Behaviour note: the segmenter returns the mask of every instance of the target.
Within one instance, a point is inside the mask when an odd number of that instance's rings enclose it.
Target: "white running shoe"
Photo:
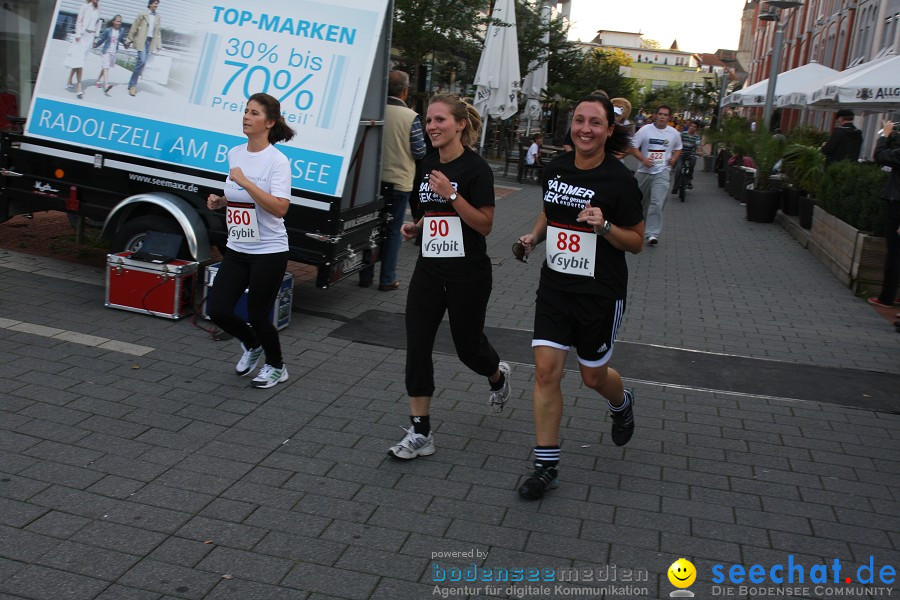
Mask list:
[[[243,376],[247,375],[255,369],[263,350],[261,346],[251,349],[247,349],[241,342],[241,346],[243,353],[235,368],[235,373],[239,376]]]
[[[432,455],[435,451],[433,440],[433,434],[431,431],[427,436],[415,433],[413,426],[408,429],[403,428],[406,434],[402,440],[397,444],[389,448],[388,455],[394,458],[405,460],[413,459],[419,456],[427,456]]]
[[[255,388],[261,388],[263,389],[272,387],[279,383],[288,380],[288,374],[286,366],[279,368],[275,368],[266,363],[254,379],[251,382],[251,386]]]
[[[508,363],[501,361],[497,367],[504,376],[504,385],[500,390],[490,391],[489,402],[489,407],[494,412],[501,412],[509,398],[511,393],[510,384],[510,379],[511,369]]]

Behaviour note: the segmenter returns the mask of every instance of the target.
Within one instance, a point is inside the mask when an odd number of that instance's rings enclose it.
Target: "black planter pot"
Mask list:
[[[798,202],[798,214],[800,226],[806,229],[811,229],[815,202],[813,198],[806,196],[800,196]]]
[[[734,198],[740,199],[742,192],[742,186],[744,186],[744,171],[739,167],[733,165],[728,167],[727,174],[726,192]]]
[[[723,188],[725,187],[727,180],[727,169],[721,169],[717,171],[718,187]]]
[[[770,190],[764,191],[752,189],[745,190],[745,196],[747,220],[751,222],[766,223],[773,223],[781,202],[781,192],[777,190]]]
[[[730,193],[739,202],[744,203],[747,186],[754,182],[754,174],[741,167],[732,167],[734,170],[729,173],[731,186]]]
[[[799,200],[801,193],[799,189],[791,187],[787,187],[782,190],[782,204],[781,209],[786,215],[797,216],[799,209]]]

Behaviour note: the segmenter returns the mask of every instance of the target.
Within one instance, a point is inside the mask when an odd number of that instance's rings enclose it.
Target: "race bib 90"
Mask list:
[[[425,217],[423,222],[424,226],[422,244],[422,257],[435,258],[464,257],[465,253],[460,217],[456,216],[444,216],[440,217]]]
[[[546,258],[548,266],[552,269],[561,273],[590,277],[594,277],[597,235],[593,233],[564,229],[548,225],[546,243]]]
[[[261,241],[260,237],[255,204],[251,203],[227,202],[226,223],[228,231],[228,239],[231,241],[257,243]]]

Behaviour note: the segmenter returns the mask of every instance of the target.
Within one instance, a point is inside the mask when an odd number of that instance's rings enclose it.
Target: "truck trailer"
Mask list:
[[[327,4],[303,0],[274,0],[252,4],[208,0],[167,0],[156,16],[161,27],[161,47],[150,56],[133,91],[127,84],[138,60],[138,49],[119,43],[109,75],[111,88],[95,86],[101,70],[102,48],[91,49],[84,62],[81,96],[68,85],[67,55],[73,51],[72,16],[84,3],[80,0],[57,0],[27,116],[20,130],[0,134],[0,222],[20,214],[49,210],[65,211],[75,223],[102,222],[101,238],[110,240],[111,252],[139,249],[146,230],[182,234],[185,240],[179,256],[201,262],[209,260],[212,245],[223,249],[228,238],[224,211],[208,211],[205,201],[210,193],[221,194],[228,170],[227,151],[247,141],[240,128],[247,97],[262,91],[279,99],[286,122],[297,132],[293,140],[277,146],[290,160],[292,171],[291,206],[285,218],[292,260],[316,266],[316,286],[324,288],[377,260],[386,218],[379,180],[384,111],[390,53],[392,0],[330,0]],[[126,41],[128,29],[147,7],[143,0],[119,0],[135,13],[123,15],[120,42]],[[114,15],[104,13],[92,34],[97,40]]]

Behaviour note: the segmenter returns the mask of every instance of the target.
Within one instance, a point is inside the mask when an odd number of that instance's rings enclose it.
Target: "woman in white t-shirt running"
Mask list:
[[[248,376],[255,368],[261,355],[265,351],[265,364],[250,384],[256,388],[269,388],[289,379],[282,357],[279,336],[270,314],[284,277],[289,253],[288,238],[283,219],[290,207],[291,179],[289,160],[273,144],[291,139],[295,133],[284,121],[278,100],[267,94],[258,93],[249,98],[243,116],[243,131],[249,143],[232,148],[228,153],[229,169],[224,196],[209,194],[207,205],[210,210],[227,208],[228,239],[226,249],[208,300],[208,313],[215,324],[241,342],[242,354],[235,368],[236,375]],[[245,289],[248,289],[247,308],[249,325],[233,311]]]

